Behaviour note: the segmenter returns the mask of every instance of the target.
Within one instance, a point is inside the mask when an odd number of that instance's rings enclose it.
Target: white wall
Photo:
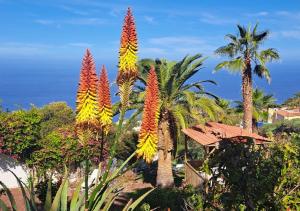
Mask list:
[[[9,188],[15,188],[19,187],[17,181],[13,175],[12,173],[7,170],[8,169],[12,171],[26,184],[27,184],[27,179],[29,174],[28,174],[24,168],[13,159],[3,154],[0,154],[0,181],[1,181]]]

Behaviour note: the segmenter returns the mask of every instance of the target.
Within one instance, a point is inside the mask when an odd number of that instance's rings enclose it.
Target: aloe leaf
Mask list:
[[[103,184],[100,184],[99,186],[101,185],[101,188],[99,187],[99,191],[97,191],[94,198],[93,199],[89,198],[89,210],[93,210],[97,203],[100,199],[103,193],[104,193],[108,186],[108,183],[107,182],[103,182]],[[97,189],[98,187],[98,186],[96,187]]]
[[[6,195],[7,195],[11,205],[11,207],[13,210],[14,211],[18,210],[17,209],[15,200],[11,192],[4,183],[0,181],[0,184],[3,188],[6,193]]]
[[[111,198],[110,196],[111,194],[115,195],[120,193],[119,192],[118,190],[116,193],[113,193],[114,191],[119,189],[121,186],[121,184],[117,184],[107,188],[95,203],[93,210],[98,210],[102,207],[105,202],[107,203],[107,199]]]
[[[51,207],[52,199],[52,178],[50,177],[48,181],[47,187],[47,191],[45,203],[44,208],[45,211],[49,211]]]
[[[64,175],[63,179],[64,178],[61,185],[60,186],[58,190],[52,203],[52,205],[50,211],[59,211],[60,209],[61,203],[60,205],[61,201],[61,197],[62,191],[66,182],[68,173],[66,170]]]
[[[102,178],[103,179],[99,181],[101,182],[95,187],[90,195],[89,200],[89,211],[94,205],[95,198],[97,197],[97,196],[105,186],[106,185],[106,181]]]
[[[65,182],[64,180],[63,182],[60,186],[55,196],[51,206],[50,211],[58,211],[60,207],[60,202],[61,194],[63,187],[63,186]]]
[[[13,174],[17,181],[22,193],[23,198],[25,202],[26,208],[26,210],[31,211],[37,210],[36,206],[35,205],[34,199],[29,200],[29,198],[27,196],[24,186],[26,187],[24,183],[18,178],[14,172],[8,169],[8,171],[9,171]]]
[[[9,209],[4,202],[0,199],[0,207],[1,209],[0,210],[5,211],[9,211]]]
[[[131,156],[126,159],[118,169],[114,171],[110,177],[109,176],[108,181],[110,181],[116,178],[121,171],[127,164],[136,154],[136,152],[135,152],[131,154]]]
[[[70,209],[71,211],[75,210],[79,210],[77,209],[76,208],[76,207],[78,200],[81,187],[82,184],[82,180],[80,180],[73,194],[70,205]]]
[[[104,211],[105,209],[105,211],[110,209],[111,206],[115,200],[117,198],[118,194],[113,194],[115,195],[111,195],[107,200],[107,203],[106,203],[104,208],[103,209]]]
[[[79,208],[83,209],[81,208],[85,209],[84,202],[84,198],[85,198],[84,194],[81,194],[76,204],[76,206],[74,210],[71,209],[70,211],[77,211],[81,209]]]
[[[142,201],[145,197],[149,195],[151,192],[155,190],[155,188],[154,188],[150,190],[145,193],[132,203],[127,209],[123,209],[123,211],[131,211],[135,209]]]
[[[67,178],[66,180],[63,187],[61,195],[61,209],[59,210],[63,211],[67,211],[67,202],[68,192],[69,182]]]
[[[107,169],[105,173],[102,177],[99,184],[93,190],[89,199],[89,209],[92,209],[94,206],[95,208],[95,202],[97,202],[101,196],[102,192],[101,190],[105,189],[105,185],[106,187],[108,185],[110,181],[114,180],[119,174],[121,171],[126,165],[136,154],[136,152],[134,152],[131,156],[126,159],[119,168],[112,173],[113,174],[108,177],[107,178],[108,171]]]

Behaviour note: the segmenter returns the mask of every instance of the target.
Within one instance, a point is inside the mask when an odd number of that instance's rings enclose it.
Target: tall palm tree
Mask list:
[[[253,130],[257,130],[257,125],[258,121],[262,121],[260,120],[266,121],[268,116],[268,113],[267,109],[275,105],[275,97],[274,99],[273,95],[266,95],[262,90],[255,88],[252,94],[253,101],[252,114],[253,112],[252,119],[252,126]],[[243,102],[239,101],[235,101],[236,105],[237,112],[242,112],[243,110]]]
[[[252,72],[261,78],[266,78],[269,83],[271,79],[269,70],[266,66],[266,63],[275,60],[279,59],[279,55],[277,51],[273,48],[269,48],[265,50],[259,50],[259,48],[262,44],[268,37],[270,31],[266,31],[258,32],[257,29],[258,25],[257,23],[253,29],[249,26],[247,29],[243,26],[237,25],[238,30],[238,34],[236,36],[231,34],[225,35],[229,40],[228,44],[217,49],[215,53],[222,56],[228,56],[231,60],[222,62],[215,67],[215,70],[219,70],[223,68],[228,69],[233,72],[241,72],[242,78],[242,84],[243,106],[244,110],[243,121],[243,127],[250,132],[252,131]]]
[[[222,110],[216,103],[214,99],[216,96],[204,91],[203,86],[205,82],[214,84],[216,83],[210,80],[199,81],[191,83],[187,82],[200,70],[204,60],[200,54],[195,54],[197,55],[184,57],[180,62],[172,62],[162,59],[153,60],[149,59],[144,59],[139,62],[139,70],[140,74],[138,78],[139,82],[135,87],[132,105],[138,107],[143,104],[144,94],[147,77],[151,67],[154,66],[157,75],[160,95],[160,114],[159,118],[158,157],[157,185],[163,187],[168,187],[173,186],[174,180],[172,170],[172,153],[176,153],[176,144],[181,135],[181,129],[186,127],[191,123],[196,121],[198,122],[207,119],[214,120]]]

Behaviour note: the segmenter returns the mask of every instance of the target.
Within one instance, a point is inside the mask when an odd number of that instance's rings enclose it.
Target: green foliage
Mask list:
[[[0,150],[15,157],[24,162],[30,165],[31,161],[31,155],[33,151],[37,149],[38,145],[38,142],[40,138],[40,130],[41,116],[36,108],[32,107],[29,111],[20,110],[9,113],[4,112],[0,114],[0,123],[1,121],[0,128],[0,139],[2,143],[0,146]]]
[[[75,117],[75,115],[72,109],[64,102],[53,102],[39,109],[39,112],[41,116],[41,127],[40,131],[41,137],[45,137],[46,136],[54,130],[65,126],[74,123]]]
[[[277,181],[277,183],[274,189],[276,206],[280,209],[285,209],[289,208],[292,210],[300,210],[300,148],[293,144],[289,142],[285,142],[283,141],[275,144],[272,149],[272,153],[269,158],[274,161],[278,161],[277,168],[280,168],[280,176]]]
[[[208,203],[213,207],[217,208],[232,209],[236,210],[242,207],[252,210],[268,210],[270,209],[281,210],[289,208],[295,210],[299,209],[300,202],[299,198],[300,192],[300,177],[299,148],[294,144],[287,142],[277,142],[268,148],[255,146],[251,139],[246,143],[238,143],[233,140],[224,140],[214,154],[209,163],[213,176],[211,180],[210,192],[207,197]],[[221,177],[223,182],[219,181]]]
[[[300,119],[294,119],[292,120],[288,120],[276,121],[275,123],[269,124],[264,125],[261,129],[261,133],[270,137],[273,139],[277,140],[281,140],[282,139],[294,142],[296,145],[300,146]]]
[[[185,201],[185,210],[195,211],[196,210],[203,210],[203,200],[201,194],[196,194],[195,192],[192,196],[188,197],[187,198]]]
[[[140,206],[138,210],[149,210],[149,208],[154,209],[162,210],[166,210],[169,208],[173,211],[180,211],[184,209],[186,205],[187,202],[195,207],[199,207],[202,206],[202,199],[201,193],[197,192],[195,189],[190,186],[186,187],[182,189],[176,188],[163,188],[165,189],[158,188],[154,190],[153,191],[146,199],[144,205]],[[139,190],[134,193],[130,193],[133,197],[138,196],[147,191],[145,190]]]
[[[131,128],[123,135],[122,142],[119,143],[117,147],[116,154],[116,158],[119,159],[124,160],[134,152],[135,152],[138,141],[138,133]]]
[[[225,124],[234,125],[239,125],[241,121],[242,117],[240,113],[236,112],[236,109],[231,106],[231,102],[230,101],[225,99],[219,98],[217,101],[218,106],[223,110],[223,115],[220,115],[218,119],[219,121]]]
[[[80,163],[83,159],[82,153],[80,149],[82,149],[75,135],[73,126],[66,126],[66,127],[55,130],[51,132],[39,141],[39,150],[36,150],[32,155],[32,164],[38,169],[39,173],[43,174],[48,170],[55,170],[58,172],[62,173],[64,165],[69,166],[76,163]]]
[[[286,100],[283,104],[285,106],[291,107],[292,108],[296,107],[300,107],[300,92],[299,92],[295,94],[294,95],[294,96]]]

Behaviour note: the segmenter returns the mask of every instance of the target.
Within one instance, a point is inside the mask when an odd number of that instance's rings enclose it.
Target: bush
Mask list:
[[[218,150],[216,150],[209,163],[211,169],[213,173],[210,190],[207,199],[212,207],[216,207],[220,209],[232,210],[237,210],[244,207],[250,210],[260,210],[265,209],[284,210],[289,208],[296,210],[300,208],[300,186],[299,188],[300,175],[299,148],[293,143],[285,141],[278,141],[267,148],[257,146],[250,140],[246,143],[238,143],[231,140],[224,140],[221,144]],[[224,184],[220,184],[220,178],[222,178]]]
[[[202,197],[201,193],[196,191],[195,189],[190,186],[186,187],[182,189],[176,188],[167,188],[163,189],[161,188],[155,189],[144,201],[146,202],[138,209],[141,211],[145,211],[149,209],[151,206],[151,209],[166,210],[169,208],[173,211],[179,211],[185,209],[187,205],[187,203],[192,206],[195,207],[201,207],[202,205]],[[132,194],[132,198],[136,198],[145,192],[147,191],[145,190],[140,190]]]

